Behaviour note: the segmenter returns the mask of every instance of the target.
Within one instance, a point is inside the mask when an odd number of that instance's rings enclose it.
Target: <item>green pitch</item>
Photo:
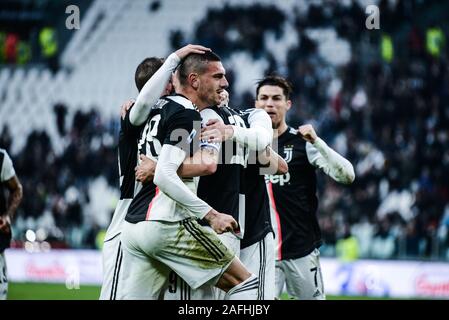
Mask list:
[[[67,289],[65,285],[61,284],[33,283],[9,283],[8,296],[8,300],[98,300],[100,293],[100,286],[94,286],[80,285],[80,289]]]
[[[8,297],[9,300],[98,300],[100,293],[100,286],[93,286],[81,285],[79,289],[67,289],[65,285],[61,284],[35,283],[10,283]],[[337,296],[327,296],[327,300],[364,300],[385,299],[389,299],[387,298],[357,297]],[[287,301],[288,297],[285,293],[281,298]]]

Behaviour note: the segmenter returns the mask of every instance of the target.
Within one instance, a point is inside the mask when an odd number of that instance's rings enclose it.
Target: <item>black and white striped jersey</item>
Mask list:
[[[201,127],[201,118],[199,113],[191,101],[181,95],[170,96],[162,97],[153,108],[147,121],[144,126],[139,139],[137,157],[142,154],[152,159],[157,160],[161,149],[164,144],[176,145],[187,153],[187,156],[192,156],[195,151],[199,149],[199,136]],[[177,221],[192,215],[189,212],[163,193],[155,186],[153,182],[143,184],[141,189],[135,196],[128,209],[125,220],[131,223],[135,223],[147,220],[156,220]],[[182,178],[183,182],[192,192],[196,192],[196,185],[193,178]]]
[[[310,163],[307,152],[306,141],[299,137],[295,129],[290,127],[278,137],[278,146],[279,154],[282,155],[289,166],[289,172],[283,175],[271,175],[266,177],[268,184],[271,205],[274,211],[277,223],[277,233],[278,260],[300,258],[307,255],[322,244],[321,233],[316,214],[318,204],[318,200],[316,194],[316,168]]]
[[[129,206],[132,200],[142,186],[140,183],[135,180],[135,169],[138,160],[137,145],[141,132],[145,125],[136,126],[132,125],[129,118],[130,111],[128,111],[123,119],[121,117],[118,147],[118,162],[120,181],[120,197],[113,215],[105,237],[105,241],[112,239],[120,233],[123,222]]]
[[[240,230],[239,237],[243,237],[245,230],[245,196],[242,190],[241,182],[243,183],[242,176],[246,158],[246,148],[231,140],[227,140],[221,144],[219,157],[219,161],[215,174],[200,177],[197,192],[198,197],[206,202],[217,211],[231,215],[239,224]],[[219,117],[223,120],[224,124],[245,127],[244,121],[237,112],[226,107],[218,107],[214,106],[201,111],[201,115],[203,119],[203,125],[207,120]],[[206,224],[203,220],[202,224]]]
[[[260,171],[261,166],[259,162],[257,162],[257,151],[250,151],[248,157],[249,160],[244,170],[243,179],[243,192],[245,195],[245,217],[246,219],[245,224],[246,226],[245,235],[241,242],[241,250],[256,243],[265,238],[266,234],[273,231],[270,215],[269,199],[264,176]],[[248,120],[249,116],[257,109],[252,108],[244,110],[238,110],[247,127],[251,127]]]

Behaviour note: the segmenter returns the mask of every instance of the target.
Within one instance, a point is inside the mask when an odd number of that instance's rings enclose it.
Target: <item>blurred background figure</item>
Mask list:
[[[5,150],[0,148],[0,300],[4,300],[7,298],[8,288],[8,280],[7,267],[4,253],[5,249],[9,247],[12,235],[11,225],[18,207],[22,199],[22,186],[16,174],[11,160],[8,154]]]

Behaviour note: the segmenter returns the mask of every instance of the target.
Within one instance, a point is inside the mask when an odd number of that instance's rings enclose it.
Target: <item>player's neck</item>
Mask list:
[[[282,121],[279,126],[275,129],[273,131],[273,138],[277,138],[281,135],[286,131],[287,131],[288,127],[288,126],[285,121]]]
[[[183,95],[193,103],[198,109],[200,111],[208,107],[209,105],[199,98],[195,91],[189,90],[186,88],[187,89],[182,89],[178,90],[178,93]]]

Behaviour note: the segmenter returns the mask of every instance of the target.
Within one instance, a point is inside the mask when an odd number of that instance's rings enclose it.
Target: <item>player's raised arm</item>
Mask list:
[[[355,179],[355,175],[353,167],[351,163],[331,148],[321,139],[317,135],[312,125],[308,124],[299,127],[298,132],[308,143],[306,145],[307,156],[311,164],[323,170],[326,174],[339,183],[348,184],[352,183]]]
[[[130,121],[133,125],[138,126],[145,122],[153,107],[161,95],[168,94],[171,92],[164,92],[172,74],[175,70],[183,58],[192,53],[203,53],[210,50],[210,49],[200,45],[195,45],[189,44],[168,56],[163,65],[159,69],[145,84],[139,94],[133,107],[130,112]]]

